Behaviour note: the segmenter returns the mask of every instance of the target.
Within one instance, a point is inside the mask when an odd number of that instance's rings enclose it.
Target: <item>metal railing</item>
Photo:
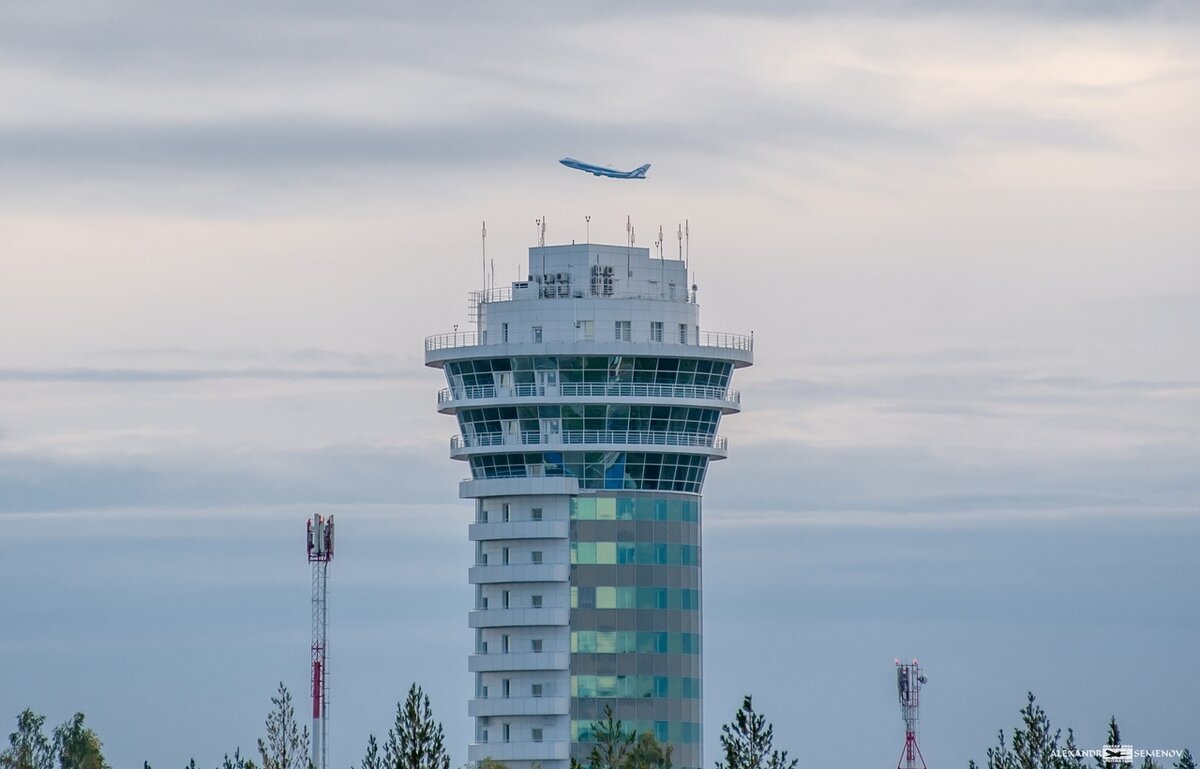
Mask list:
[[[709,436],[691,433],[655,431],[585,430],[566,430],[557,432],[525,431],[517,433],[484,433],[473,435],[454,435],[449,442],[451,450],[482,447],[577,444],[627,444],[709,448],[724,452],[727,448],[727,439],[722,436]]]
[[[754,338],[752,333],[748,335],[735,333],[700,331],[699,335],[698,346],[753,351]]]
[[[700,331],[698,341],[681,342],[669,333],[663,340],[646,338],[631,340],[642,343],[648,343],[656,346],[661,345],[666,348],[683,347],[695,347],[729,349],[752,352],[754,345],[754,335],[720,332]],[[503,340],[501,331],[493,332],[491,336],[483,335],[476,331],[464,331],[430,336],[425,339],[425,352],[438,350],[477,346],[488,344],[498,345],[508,343],[528,343],[534,340],[512,336],[507,340]],[[630,341],[607,339],[580,339],[572,341],[581,342],[620,345],[628,345]]]
[[[462,347],[475,346],[480,345],[480,336],[478,332],[468,331],[429,336],[425,340],[425,352],[429,351]]]
[[[468,400],[557,396],[568,397],[640,397],[653,398],[715,400],[740,405],[740,392],[719,387],[638,383],[562,383],[556,386],[549,386],[533,384],[519,384],[508,387],[484,386],[471,386],[459,388],[445,388],[438,392],[437,404]]]

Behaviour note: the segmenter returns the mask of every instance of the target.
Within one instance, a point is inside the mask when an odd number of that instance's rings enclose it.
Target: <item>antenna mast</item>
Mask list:
[[[660,281],[659,286],[660,294],[660,298],[663,296],[666,289],[665,284],[665,260],[663,252],[664,236],[662,225],[660,223],[657,240],[658,254],[660,262]]]
[[[632,277],[631,264],[631,251],[634,240],[634,232],[630,217],[627,213],[627,222],[626,226],[627,232],[627,278]]]
[[[481,238],[483,281],[482,288],[487,289],[487,268],[486,245],[487,230],[486,229],[486,221],[482,221]]]
[[[690,244],[689,221],[685,219],[683,234],[684,234],[684,249],[685,271],[687,271],[690,260]]]
[[[917,732],[919,717],[919,693],[922,686],[927,682],[927,678],[920,669],[916,658],[909,664],[902,664],[899,659],[895,659],[899,701],[906,727],[906,737],[905,744],[896,769],[927,769],[923,756],[917,743]]]
[[[333,541],[334,527],[333,516],[325,518],[316,513],[307,523],[307,557],[312,566],[312,643],[311,647],[312,669],[311,683],[313,724],[312,728],[311,763],[317,769],[326,769],[326,732],[328,707],[327,686],[328,673],[327,664],[327,588],[328,566],[333,556]]]

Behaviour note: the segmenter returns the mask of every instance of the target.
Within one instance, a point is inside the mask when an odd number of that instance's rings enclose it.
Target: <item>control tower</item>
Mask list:
[[[476,720],[469,761],[493,758],[515,769],[568,769],[572,757],[586,764],[593,737],[591,727],[609,704],[628,730],[650,733],[673,746],[673,764],[684,769],[702,768],[701,492],[709,461],[726,458],[727,441],[717,433],[721,416],[740,411],[740,393],[729,388],[733,369],[752,365],[753,336],[702,331],[696,295],[683,260],[652,258],[647,248],[590,244],[531,247],[526,280],[468,295],[474,330],[430,337],[425,342],[425,365],[444,370],[448,386],[438,394],[438,411],[457,417],[459,433],[450,439],[450,457],[469,463],[470,477],[460,483],[459,496],[475,500],[475,521],[468,530],[476,552],[469,574],[476,600],[468,621],[475,634],[475,652],[468,660],[476,682],[468,713]]]

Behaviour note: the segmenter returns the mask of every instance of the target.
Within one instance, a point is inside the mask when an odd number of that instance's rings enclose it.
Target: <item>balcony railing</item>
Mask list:
[[[438,393],[438,405],[455,401],[506,398],[544,397],[548,394],[566,397],[642,397],[650,398],[714,400],[740,405],[740,392],[719,387],[638,383],[561,383],[555,387],[533,384],[518,384],[507,387],[485,386],[472,386],[457,388],[445,388]]]
[[[696,341],[680,342],[674,335],[666,334],[663,339],[651,338],[648,334],[643,338],[635,338],[631,341],[667,347],[694,347],[728,349],[752,352],[754,344],[753,334],[749,335],[723,332],[700,331]],[[518,343],[532,343],[534,339],[521,337],[513,333],[507,340],[503,340],[500,332],[493,332],[492,336],[482,335],[476,331],[464,331],[430,336],[425,339],[425,352],[440,350],[478,346],[489,344]],[[579,342],[620,345],[628,345],[629,341],[597,338],[571,340]]]
[[[451,438],[450,447],[452,451],[474,448],[502,446],[612,444],[631,444],[660,446],[708,448],[723,452],[727,450],[727,439],[722,436],[709,436],[691,433],[656,431],[588,430],[565,430],[557,432],[525,431],[517,433],[484,433],[473,435],[456,435]]]

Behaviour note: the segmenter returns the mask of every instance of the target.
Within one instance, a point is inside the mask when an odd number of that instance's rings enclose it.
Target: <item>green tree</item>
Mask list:
[[[236,748],[232,757],[226,753],[219,769],[258,769],[251,759],[243,759],[240,755],[240,748]]]
[[[1196,764],[1189,749],[1185,748],[1180,757],[1174,764],[1174,769],[1197,769]]]
[[[625,769],[672,769],[672,759],[673,747],[669,744],[661,744],[651,732],[643,732],[637,738],[625,764]]]
[[[589,757],[589,769],[624,769],[634,749],[635,735],[631,732],[626,732],[621,721],[615,719],[611,705],[605,705],[605,720],[593,722],[592,727],[595,743]]]
[[[1114,715],[1110,717],[1110,721],[1108,726],[1106,742],[1104,744],[1105,747],[1116,747],[1122,744],[1119,726]],[[1098,769],[1109,769],[1118,765],[1107,763],[1102,755],[1095,758],[1095,763]]]
[[[94,731],[84,725],[84,714],[76,713],[72,718],[55,728],[53,738],[54,750],[58,757],[60,769],[110,769],[101,752],[102,744]]]
[[[395,721],[388,734],[388,739],[385,745],[383,767],[387,769],[449,769],[450,759],[444,747],[444,733],[442,724],[434,720],[429,699],[417,684],[413,683],[403,704],[398,703]]]
[[[987,750],[986,769],[1086,769],[1083,760],[1075,754],[1076,748],[1073,732],[1068,730],[1066,740],[1062,740],[1061,730],[1052,730],[1048,717],[1035,700],[1035,696],[1029,691],[1026,706],[1021,710],[1022,724],[1013,730],[1011,744],[1006,740],[1003,729],[998,732],[998,745]],[[970,761],[969,766],[975,769],[975,761]]]
[[[795,769],[798,763],[796,759],[788,760],[787,751],[773,750],[773,726],[766,722],[765,716],[754,712],[751,695],[746,695],[733,721],[722,726],[720,741],[725,753],[725,761],[716,763],[717,769]]]
[[[291,696],[286,686],[280,681],[277,696],[270,698],[274,707],[267,717],[265,724],[267,734],[265,741],[259,738],[257,745],[263,769],[312,769],[308,754],[309,748],[309,737],[307,727],[301,729],[296,720]]]
[[[383,765],[379,753],[379,748],[375,735],[369,735],[366,754],[360,765],[360,769],[383,769]]]
[[[507,767],[504,763],[490,757],[488,757],[479,762],[477,769],[507,769]]]
[[[52,769],[55,756],[52,744],[43,731],[45,717],[34,713],[31,709],[27,708],[17,716],[17,730],[9,735],[9,746],[0,755],[0,766],[4,769]]]

